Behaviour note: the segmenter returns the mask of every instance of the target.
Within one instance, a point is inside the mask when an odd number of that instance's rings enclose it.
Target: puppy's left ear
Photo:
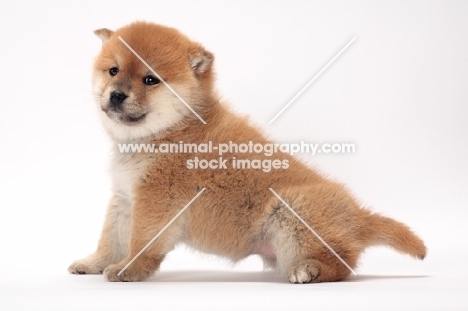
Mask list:
[[[102,28],[94,31],[94,34],[101,39],[103,44],[107,42],[110,38],[114,32],[113,31],[106,28]]]
[[[211,67],[214,59],[214,55],[212,53],[205,50],[201,47],[199,47],[195,49],[190,53],[190,65],[192,69],[197,75],[201,75],[208,71]]]

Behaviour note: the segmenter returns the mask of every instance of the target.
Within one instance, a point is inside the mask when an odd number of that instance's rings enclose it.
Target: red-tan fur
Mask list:
[[[289,161],[289,169],[273,169],[268,173],[255,169],[204,169],[187,169],[186,161],[195,157],[208,160],[218,158],[217,153],[189,154],[178,153],[164,154],[145,153],[121,154],[117,148],[118,143],[150,143],[158,145],[162,143],[179,142],[202,144],[212,140],[214,145],[231,141],[238,143],[270,143],[268,139],[245,119],[230,112],[219,100],[213,88],[212,55],[199,44],[191,41],[174,29],[148,23],[137,22],[113,32],[104,28],[95,32],[103,41],[103,48],[95,63],[95,82],[100,108],[107,106],[109,90],[120,88],[131,94],[132,111],[143,111],[149,114],[142,124],[132,125],[122,124],[110,119],[104,111],[100,112],[107,130],[116,146],[112,165],[113,191],[97,252],[72,264],[68,271],[77,274],[89,274],[104,273],[110,281],[141,281],[152,275],[159,267],[166,254],[177,244],[182,242],[204,252],[216,254],[237,261],[253,254],[260,254],[267,264],[273,266],[293,283],[339,281],[351,273],[273,194],[268,188],[275,190],[352,268],[356,267],[359,256],[367,247],[374,245],[387,245],[402,253],[423,259],[427,253],[423,242],[404,225],[392,219],[380,216],[360,207],[344,186],[326,179],[296,159],[284,153],[276,153],[273,158]],[[183,96],[206,122],[206,126],[167,90],[166,85],[145,86],[141,79],[150,72],[117,37],[122,37],[168,83],[187,91]],[[119,271],[203,188],[207,188],[173,224],[157,239],[119,276]],[[161,128],[147,122],[155,108],[163,106],[168,116],[175,116],[171,125],[161,124]],[[266,155],[251,153],[222,155],[230,163],[233,157],[245,159],[265,159]],[[114,78],[109,75],[108,70],[117,64],[120,71]]]

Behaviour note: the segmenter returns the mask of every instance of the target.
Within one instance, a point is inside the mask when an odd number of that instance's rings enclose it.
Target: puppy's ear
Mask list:
[[[200,47],[199,47],[191,51],[190,58],[190,65],[192,69],[197,75],[201,75],[208,71],[210,69],[214,59],[214,55],[212,53],[207,51]]]
[[[102,28],[94,31],[94,34],[101,39],[103,44],[107,42],[114,32],[113,31],[106,28]]]

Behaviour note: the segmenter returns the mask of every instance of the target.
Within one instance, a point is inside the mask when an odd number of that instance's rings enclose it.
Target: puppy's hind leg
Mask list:
[[[287,276],[290,283],[312,283],[338,281],[349,275],[350,271],[301,221],[284,206],[278,206],[274,209],[274,213],[270,218],[267,224],[271,243],[277,256],[277,267],[280,274]],[[354,266],[355,260],[346,255],[349,253],[344,247],[343,241],[334,239],[330,239],[329,244],[345,261],[350,261]],[[311,222],[310,227],[314,226]]]
[[[102,274],[104,269],[111,264],[119,262],[128,255],[128,245],[130,237],[130,213],[131,207],[129,201],[122,197],[114,195],[110,201],[101,235],[97,249],[94,253],[82,259],[73,262],[67,270],[73,274]]]
[[[294,283],[308,283],[331,282],[341,280],[350,274],[350,270],[336,257],[309,231],[298,230],[296,232],[277,244],[278,261],[282,272],[287,275],[289,282]]]

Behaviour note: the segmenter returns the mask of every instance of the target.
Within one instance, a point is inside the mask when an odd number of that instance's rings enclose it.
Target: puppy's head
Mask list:
[[[189,105],[194,111],[199,112],[203,110],[204,98],[210,94],[212,85],[212,77],[211,66],[214,56],[197,43],[191,41],[176,30],[158,25],[141,22],[136,22],[114,32],[107,29],[99,29],[94,32],[103,42],[102,49],[95,62],[93,80],[94,90],[97,94],[99,107],[105,128],[116,141],[125,141],[134,140],[157,134],[185,120],[196,117],[193,113],[185,104]],[[179,97],[183,98],[184,104]]]

